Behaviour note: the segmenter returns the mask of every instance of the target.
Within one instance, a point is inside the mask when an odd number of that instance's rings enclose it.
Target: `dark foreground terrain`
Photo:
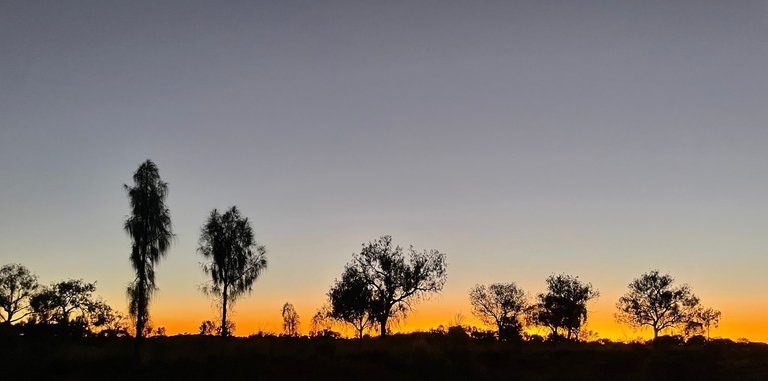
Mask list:
[[[365,341],[276,337],[228,338],[197,336],[181,336],[147,339],[138,362],[132,339],[90,338],[86,339],[4,337],[0,351],[0,379],[10,380],[31,379],[62,380],[161,380],[168,379],[199,380],[238,379],[247,380],[594,380],[768,380],[768,345],[716,341],[695,345],[670,343],[657,345],[604,343],[502,343],[431,334],[412,334]]]

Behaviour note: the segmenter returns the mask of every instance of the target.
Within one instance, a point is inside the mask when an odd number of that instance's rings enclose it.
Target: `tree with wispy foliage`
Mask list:
[[[281,314],[283,321],[283,333],[287,336],[295,337],[299,335],[299,331],[300,319],[298,314],[294,307],[291,303],[285,303],[282,308]]]
[[[326,304],[317,309],[310,322],[309,337],[331,337],[336,338],[340,336],[339,333],[332,330],[335,320],[331,315],[332,311],[330,304]]]
[[[653,330],[654,340],[662,330],[683,327],[695,317],[699,304],[699,299],[692,292],[689,286],[685,284],[678,286],[674,285],[674,278],[667,274],[660,274],[658,270],[653,270],[632,281],[628,286],[628,292],[620,298],[617,304],[618,312],[615,317],[620,322],[628,324],[634,327],[649,327]]]
[[[392,318],[405,317],[408,311],[412,310],[414,303],[430,294],[441,291],[446,279],[446,255],[436,250],[418,252],[409,246],[407,257],[404,248],[392,244],[392,237],[387,235],[363,245],[361,252],[354,255],[353,260],[346,266],[345,273],[352,271],[370,291],[371,299],[368,309],[368,315],[377,322],[382,337],[388,334],[388,324]]]
[[[574,276],[563,274],[549,276],[546,280],[548,291],[537,296],[538,302],[532,310],[531,318],[536,324],[546,327],[551,331],[550,338],[554,340],[562,339],[573,340],[578,340],[580,330],[587,320],[588,314],[587,306],[588,302],[599,297],[599,292],[589,283],[584,283]]]
[[[240,296],[251,291],[254,283],[267,266],[266,253],[266,248],[255,241],[254,233],[249,220],[241,216],[239,210],[234,206],[222,214],[216,208],[211,212],[202,229],[198,251],[209,262],[203,263],[203,271],[211,277],[210,283],[204,288],[205,292],[217,298],[221,308],[220,336],[226,336],[230,335],[227,317],[228,310]]]
[[[19,321],[32,313],[30,306],[30,300],[38,287],[37,276],[32,273],[25,267],[19,264],[7,264],[0,267],[0,312],[0,322],[4,323],[9,326],[13,323]]]
[[[696,326],[700,327],[701,331],[706,334],[706,338],[710,339],[711,328],[717,328],[719,325],[721,317],[721,312],[718,310],[709,307],[705,308],[702,307],[697,309],[693,315],[691,321]]]
[[[485,324],[496,327],[498,340],[520,340],[524,321],[529,305],[524,291],[513,282],[512,283],[496,283],[488,285],[477,285],[470,290],[469,296],[473,314]]]
[[[134,185],[124,185],[129,197],[131,212],[124,225],[124,229],[131,239],[132,243],[130,262],[136,274],[127,291],[129,299],[129,313],[134,318],[136,337],[140,342],[144,335],[145,327],[149,320],[149,306],[152,294],[156,289],[155,267],[161,258],[167,253],[170,248],[173,236],[170,213],[166,205],[168,190],[167,184],[161,180],[157,166],[152,161],[148,160],[141,164],[133,176]]]
[[[353,327],[358,338],[362,339],[365,331],[373,327],[376,322],[372,314],[373,294],[373,290],[370,286],[368,281],[357,267],[353,267],[348,265],[345,269],[340,280],[337,280],[328,293],[330,308],[328,315],[335,320],[346,323]]]

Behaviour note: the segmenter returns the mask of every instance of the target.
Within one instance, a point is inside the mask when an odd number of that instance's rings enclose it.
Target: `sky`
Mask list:
[[[133,278],[129,262],[130,240],[121,228],[130,208],[123,187],[141,162],[152,158],[169,187],[168,202],[176,235],[172,249],[157,268],[158,289],[150,308],[154,326],[165,326],[170,334],[196,331],[201,321],[218,316],[212,301],[199,291],[206,279],[197,249],[201,226],[210,210],[235,205],[251,220],[258,241],[268,248],[269,268],[235,307],[236,335],[279,330],[281,305],[291,301],[301,316],[305,333],[312,314],[323,304],[327,290],[362,243],[390,233],[397,244],[447,253],[448,277],[443,292],[424,301],[395,331],[426,329],[453,321],[458,313],[475,325],[467,295],[473,285],[514,281],[533,297],[544,290],[547,275],[573,273],[600,290],[600,298],[591,304],[588,326],[602,337],[627,340],[651,334],[614,323],[615,304],[633,278],[654,268],[671,274],[724,315],[713,335],[768,342],[768,149],[768,1],[322,1],[9,1],[0,4],[0,263],[22,263],[46,283],[71,278],[97,282],[98,295],[125,312],[125,288]]]

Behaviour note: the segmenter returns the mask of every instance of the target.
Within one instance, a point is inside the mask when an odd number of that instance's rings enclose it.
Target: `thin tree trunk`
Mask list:
[[[380,332],[381,332],[380,336],[383,337],[387,336],[387,323],[388,317],[389,316],[385,315],[383,317],[379,319],[380,325]]]
[[[146,307],[145,294],[145,281],[146,283],[145,274],[146,274],[145,269],[146,264],[144,260],[139,273],[138,286],[138,294],[136,324],[136,336],[137,342],[140,342],[143,337],[145,325],[146,324],[145,319],[146,312],[145,311]]]
[[[227,316],[227,304],[228,300],[227,296],[227,285],[225,284],[223,289],[223,293],[222,298],[223,296],[222,311],[221,336],[224,337],[228,336],[229,332],[228,333]]]
[[[9,327],[10,327],[13,320],[13,316],[14,314],[12,310],[12,306],[10,305],[6,306],[1,307],[4,308],[7,312],[7,318],[5,322],[3,323]]]

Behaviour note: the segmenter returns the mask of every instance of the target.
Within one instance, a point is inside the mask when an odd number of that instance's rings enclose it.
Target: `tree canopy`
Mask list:
[[[534,322],[550,329],[552,339],[564,338],[570,340],[578,339],[579,332],[587,319],[588,312],[587,305],[589,301],[599,297],[599,292],[594,289],[590,283],[583,283],[576,277],[564,274],[550,276],[546,279],[547,291],[538,295],[538,304],[534,307],[532,318]]]
[[[496,327],[499,340],[520,339],[525,315],[529,306],[526,297],[525,292],[513,283],[496,283],[488,285],[477,285],[471,289],[469,296],[473,312],[483,323]]]
[[[30,300],[34,293],[38,289],[37,277],[26,268],[19,264],[7,264],[0,267],[0,309],[3,313],[0,316],[0,321],[9,325],[22,319],[31,313],[30,306]]]
[[[617,320],[636,327],[650,326],[656,339],[662,330],[682,327],[694,318],[699,306],[699,299],[691,291],[689,286],[685,284],[678,286],[674,286],[674,278],[667,274],[660,274],[658,270],[653,270],[633,280],[628,286],[628,292],[618,300],[617,307],[619,311],[616,315]]]
[[[221,215],[215,208],[210,214],[202,229],[198,251],[208,262],[203,264],[203,271],[211,277],[211,281],[204,289],[207,293],[215,296],[221,304],[222,312],[220,326],[222,336],[229,336],[227,314],[229,305],[233,303],[242,295],[251,291],[253,285],[259,276],[267,268],[266,248],[255,241],[254,233],[248,219],[241,216],[239,210],[234,206]]]
[[[446,259],[444,254],[434,250],[418,252],[409,246],[407,258],[403,247],[393,245],[391,236],[386,235],[364,245],[360,253],[354,255],[353,260],[345,267],[345,274],[352,274],[348,277],[342,276],[342,281],[346,279],[361,283],[368,291],[360,293],[364,298],[359,300],[358,306],[364,305],[368,296],[371,298],[366,310],[369,317],[378,323],[381,336],[386,336],[390,319],[404,317],[418,299],[432,293],[441,291],[446,279]],[[348,287],[342,284],[342,288]],[[352,289],[359,287],[355,285]]]
[[[372,314],[373,290],[368,281],[357,267],[347,265],[341,279],[336,281],[328,293],[330,305],[330,310],[328,314],[331,318],[351,325],[355,330],[358,338],[362,339],[365,331],[373,326],[375,322]]]

